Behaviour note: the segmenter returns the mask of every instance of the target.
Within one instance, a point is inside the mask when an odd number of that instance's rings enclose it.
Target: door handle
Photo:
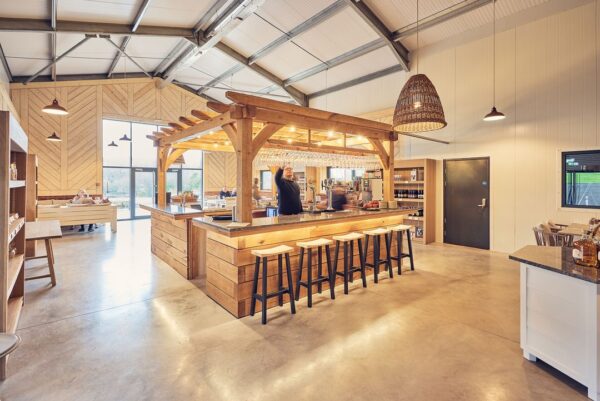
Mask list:
[[[482,198],[482,203],[476,206],[483,208],[482,209],[486,207],[486,200],[487,202],[486,198]]]

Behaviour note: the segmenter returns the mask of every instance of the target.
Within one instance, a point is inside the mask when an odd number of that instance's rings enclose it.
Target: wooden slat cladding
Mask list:
[[[290,259],[294,284],[297,278],[299,249],[295,246],[297,241],[313,239],[322,237],[331,238],[332,235],[364,230],[370,228],[398,224],[403,221],[403,215],[395,214],[342,222],[321,222],[313,226],[294,228],[284,228],[276,232],[253,234],[232,238],[207,229],[206,249],[206,268],[207,294],[236,317],[247,316],[249,312],[255,257],[250,253],[254,249],[262,249],[284,244],[295,248],[290,254]],[[269,258],[267,283],[268,291],[275,290],[277,285],[277,256]],[[343,264],[343,250],[341,249],[338,258],[338,271],[341,271]],[[313,256],[313,277],[317,274],[317,256],[316,251]],[[354,245],[354,264],[358,265],[359,261],[358,246]],[[268,307],[277,306],[277,299],[267,301]],[[367,257],[371,262],[373,255],[372,241]],[[396,245],[394,236],[391,251],[392,255],[396,255]],[[330,248],[332,264],[333,263],[335,244]],[[323,259],[323,271],[326,275],[325,253]],[[302,287],[300,297],[306,296],[306,290]],[[336,285],[342,284],[342,280],[340,276],[336,280]],[[383,243],[381,249],[383,258],[386,253]],[[355,273],[355,281],[360,281],[360,274]],[[328,290],[328,284],[324,282],[323,291]],[[259,292],[263,286],[259,279]],[[367,274],[372,275],[373,270],[367,270]],[[380,278],[384,277],[388,273],[382,272]],[[284,274],[284,285],[288,282]],[[288,298],[284,295],[284,301],[288,303]],[[260,271],[258,277],[263,277]]]
[[[102,119],[106,118],[164,124],[175,120],[180,116],[190,116],[192,110],[207,110],[205,100],[174,85],[170,85],[162,89],[156,87],[154,80],[145,78],[107,80],[59,82],[55,84],[41,83],[31,83],[26,86],[14,84],[11,88],[11,94],[15,108],[21,119],[21,124],[28,132],[30,143],[30,153],[37,154],[39,161],[39,195],[44,196],[74,194],[82,187],[93,193],[102,193]],[[50,103],[55,96],[69,111],[69,115],[65,117],[54,116],[41,112],[42,108]],[[63,142],[49,142],[45,139],[55,131]],[[222,170],[217,170],[216,175],[223,175]]]

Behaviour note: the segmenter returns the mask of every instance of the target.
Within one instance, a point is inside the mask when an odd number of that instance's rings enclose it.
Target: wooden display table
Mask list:
[[[107,205],[85,205],[53,206],[38,205],[37,217],[37,221],[58,220],[61,226],[66,226],[90,224],[101,223],[110,223],[112,232],[117,232],[117,205],[105,204]]]
[[[26,257],[26,260],[38,259],[43,258],[47,258],[48,262],[49,274],[30,277],[26,277],[25,280],[31,280],[45,278],[51,278],[52,287],[56,285],[56,280],[54,266],[54,258],[52,244],[51,240],[55,238],[60,238],[62,235],[59,220],[51,220],[47,221],[25,222],[25,233],[26,241],[45,240],[46,255]]]

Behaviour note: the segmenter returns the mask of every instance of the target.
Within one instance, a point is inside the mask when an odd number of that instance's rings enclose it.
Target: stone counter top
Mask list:
[[[199,217],[193,219],[193,223],[203,228],[210,229],[229,236],[237,236],[256,233],[257,232],[276,231],[283,230],[287,228],[296,228],[300,226],[306,226],[318,224],[325,224],[369,218],[411,214],[417,211],[416,207],[408,209],[382,209],[378,211],[371,211],[352,209],[330,213],[320,213],[316,214],[308,213],[303,213],[296,215],[269,217],[254,218],[251,224],[244,226],[228,226],[233,222],[229,221],[213,220],[212,217]]]
[[[169,204],[163,207],[156,205],[149,205],[139,204],[139,207],[145,210],[162,214],[170,217],[176,220],[180,220],[191,219],[191,218],[204,216],[208,213],[213,214],[226,214],[231,212],[230,210],[221,208],[214,208],[201,210],[189,207],[182,207],[178,204]]]
[[[569,276],[596,284],[600,284],[600,273],[599,269],[579,265],[574,262],[572,255],[572,248],[566,247],[551,247],[528,245],[509,255],[510,259],[557,273]]]

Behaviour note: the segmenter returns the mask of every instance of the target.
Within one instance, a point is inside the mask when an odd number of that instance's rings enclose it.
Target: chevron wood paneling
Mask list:
[[[128,115],[128,107],[127,84],[110,84],[108,85],[102,85],[102,101],[103,113],[106,115],[121,115],[125,116]]]
[[[204,152],[204,190],[210,192],[219,191],[224,185],[231,189],[236,186],[236,161],[234,153],[212,152]]]
[[[31,153],[37,153],[39,158],[40,195],[72,194],[82,187],[92,192],[99,192],[101,188],[95,186],[102,183],[102,117],[153,123],[175,121],[182,115],[189,115],[192,109],[207,110],[205,100],[173,85],[158,90],[153,79],[141,79],[85,81],[50,83],[33,83],[26,85],[12,85],[10,94],[23,128],[29,133]],[[209,163],[205,174],[211,177],[215,188],[219,189],[224,185],[235,186],[235,162],[233,154],[225,156],[214,153],[219,162]],[[41,112],[41,108],[51,102],[56,93],[59,101],[70,111],[67,117],[52,116]],[[47,142],[45,138],[54,131],[64,140],[58,143]],[[3,106],[0,98],[0,109]]]
[[[133,92],[133,115],[139,118],[146,118],[152,120],[156,119],[157,110],[156,93],[157,90],[154,83],[150,82],[151,83],[139,84],[132,84]]]
[[[97,91],[95,86],[80,86],[72,88],[68,91],[67,105],[69,112],[67,119],[67,139],[66,143],[67,161],[66,173],[67,177],[67,187],[72,193],[83,187],[92,193],[98,193],[101,184],[97,176],[97,163],[102,160],[97,153],[98,123],[97,108]]]
[[[169,86],[160,90],[160,119],[168,121],[177,121],[182,114],[182,94],[178,88],[173,86]]]

